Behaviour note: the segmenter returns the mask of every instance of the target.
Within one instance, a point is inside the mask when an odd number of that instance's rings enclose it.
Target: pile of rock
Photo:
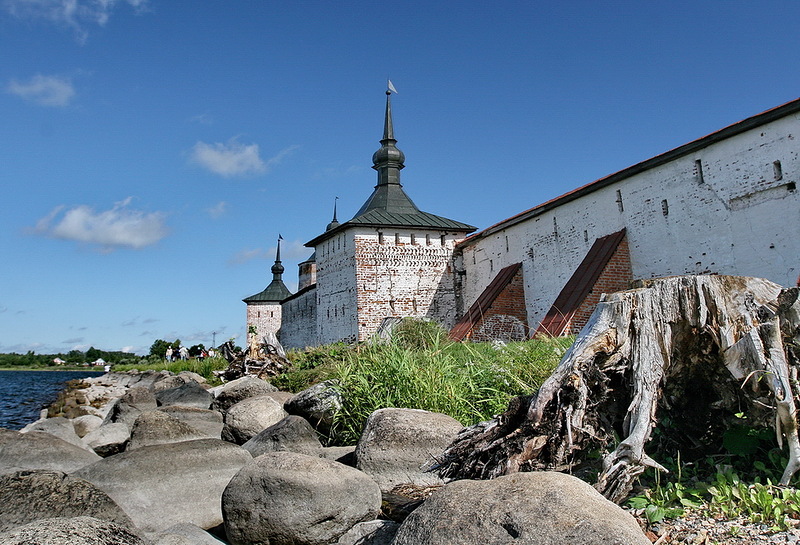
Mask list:
[[[40,420],[20,432],[0,429],[0,544],[47,543],[198,545],[228,542],[235,545],[324,544],[396,545],[514,543],[649,544],[634,518],[577,479],[558,473],[519,474],[488,481],[461,481],[445,484],[423,468],[438,457],[463,426],[445,415],[410,409],[381,409],[370,417],[357,447],[323,447],[315,430],[327,427],[341,402],[331,384],[322,384],[295,396],[277,390],[268,382],[250,376],[210,389],[197,374],[149,373],[110,374],[87,380],[71,418],[57,417]],[[426,491],[415,496],[407,491]]]

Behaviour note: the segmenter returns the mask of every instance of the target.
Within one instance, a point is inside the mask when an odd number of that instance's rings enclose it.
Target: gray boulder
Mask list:
[[[320,458],[296,453],[282,451],[264,454],[245,467],[231,480],[222,497],[222,506],[226,532],[230,542],[235,545],[241,545],[258,543],[319,545],[333,542],[357,523],[374,519],[379,512],[381,501],[380,491],[376,483],[363,473],[344,465]]]
[[[25,470],[45,469],[69,473],[100,460],[99,456],[91,451],[71,444],[48,433],[34,431],[26,433],[0,428],[0,474],[9,473]]]
[[[153,392],[147,387],[143,385],[137,385],[128,389],[120,398],[121,401],[135,407],[141,411],[154,410],[157,406],[157,400]]]
[[[268,395],[283,405],[293,398],[295,394],[290,392],[282,391],[278,390],[280,391],[270,392],[265,395]]]
[[[261,432],[242,445],[254,458],[267,452],[284,451],[296,452],[313,456],[319,456],[322,450],[322,446],[315,431],[305,419],[294,415],[289,415]]]
[[[201,409],[208,409],[211,405],[214,399],[211,393],[210,393],[195,381],[190,381],[177,387],[160,391],[156,393],[155,397],[161,406],[176,405],[195,407]]]
[[[184,385],[189,379],[169,373],[170,374],[162,373],[162,375],[155,378],[150,388],[155,393],[174,388]]]
[[[209,437],[219,439],[223,428],[223,416],[220,412],[211,410],[177,405],[171,405],[158,408],[162,412],[185,423]]]
[[[87,481],[61,472],[42,470],[32,470],[0,475],[0,532],[44,518],[51,518],[56,514],[61,517],[89,516],[119,524],[133,529],[133,523],[121,508],[105,493]]]
[[[191,523],[207,530],[222,523],[220,500],[223,491],[230,480],[244,465],[253,462],[249,453],[237,446],[216,439],[202,439],[190,441],[142,447],[110,457],[74,473],[78,477],[88,480],[106,492],[123,509],[129,514],[138,528],[145,532],[160,532],[178,523]]]
[[[147,536],[151,538],[152,545],[221,545],[223,542],[217,539],[204,530],[192,524],[182,523],[173,526],[158,534]]]
[[[127,444],[130,439],[130,427],[126,424],[121,422],[119,423],[109,423],[101,426],[89,433],[84,437],[84,441],[100,456],[105,457],[111,456],[125,450]]]
[[[321,457],[331,460],[333,460],[348,466],[355,467],[355,446],[333,446],[331,447],[323,447],[321,453]]]
[[[59,518],[41,519],[5,532],[0,533],[0,544],[7,545],[146,545],[145,541],[131,530],[115,523],[86,516],[70,518]]]
[[[103,419],[96,415],[92,414],[87,414],[74,418],[72,421],[73,428],[75,432],[79,437],[83,438],[90,432],[98,428],[103,423]]]
[[[206,384],[207,382],[206,378],[199,374],[191,371],[182,371],[178,373],[178,377],[182,378],[184,381],[188,382],[192,381],[201,384]]]
[[[136,419],[130,434],[130,441],[127,446],[126,450],[131,450],[145,446],[179,442],[184,441],[207,438],[207,435],[195,429],[189,425],[161,411],[156,410],[144,412]]]
[[[38,431],[45,432],[60,438],[65,441],[81,448],[91,449],[86,443],[76,432],[71,420],[63,417],[54,417],[36,421],[19,431],[26,433],[32,431]]]
[[[223,413],[236,404],[245,399],[277,391],[277,388],[268,382],[253,376],[248,375],[227,383],[216,389],[216,393],[214,403],[212,408]]]
[[[399,527],[397,522],[386,520],[374,520],[356,524],[336,541],[334,545],[391,545]]]
[[[130,429],[138,416],[143,412],[147,410],[155,410],[158,405],[147,406],[143,410],[134,405],[128,403],[121,398],[117,398],[108,405],[108,410],[101,426],[101,427],[110,424],[123,424]]]
[[[297,415],[306,419],[316,428],[324,433],[330,430],[335,415],[342,407],[341,395],[336,387],[336,381],[328,380],[317,384],[295,395],[285,404],[285,408],[288,413]]]
[[[421,410],[388,408],[375,411],[368,419],[355,451],[356,467],[371,476],[379,485],[382,491],[389,491],[399,484],[413,484],[423,486],[443,484],[442,480],[434,473],[424,471],[424,467],[439,457],[463,427],[458,421],[446,415]]]
[[[224,416],[224,426],[221,439],[242,445],[265,429],[275,424],[288,415],[283,409],[282,405],[266,394],[247,398],[228,409]]]
[[[572,476],[553,472],[533,472],[508,475],[485,481],[462,480],[449,483],[430,497],[401,523],[393,545],[483,545],[489,543],[499,545],[650,545],[650,541],[643,533],[633,516],[603,497],[590,485]]]

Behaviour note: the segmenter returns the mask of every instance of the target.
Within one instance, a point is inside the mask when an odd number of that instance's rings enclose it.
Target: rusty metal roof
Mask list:
[[[481,319],[491,306],[500,294],[511,281],[521,268],[522,263],[517,263],[501,269],[495,277],[480,295],[466,313],[450,331],[449,336],[451,339],[459,341],[464,339]]]
[[[537,334],[546,334],[552,336],[560,336],[565,332],[573,316],[590,292],[626,234],[624,229],[597,239],[571,277],[560,292],[555,301],[536,331]]]

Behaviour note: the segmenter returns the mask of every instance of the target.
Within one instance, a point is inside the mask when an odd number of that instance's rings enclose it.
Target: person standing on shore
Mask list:
[[[173,351],[172,347],[170,346],[169,346],[166,351],[165,358],[167,362],[171,362],[172,361]]]

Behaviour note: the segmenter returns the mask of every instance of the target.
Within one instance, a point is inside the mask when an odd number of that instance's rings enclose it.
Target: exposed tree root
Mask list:
[[[602,466],[595,487],[608,498],[619,503],[628,495],[637,476],[647,467],[665,469],[645,452],[658,416],[675,422],[676,435],[672,439],[689,448],[721,442],[721,435],[737,413],[746,412],[750,422],[774,425],[779,438],[788,442],[790,459],[780,483],[786,484],[800,467],[800,441],[798,437],[795,398],[800,392],[796,379],[800,338],[800,303],[797,288],[785,289],[764,279],[726,276],[681,276],[646,281],[642,287],[605,296],[556,370],[535,396],[515,398],[503,415],[464,430],[446,451],[437,469],[446,478],[490,478],[513,472],[547,469],[581,472],[595,452],[602,452]]]

